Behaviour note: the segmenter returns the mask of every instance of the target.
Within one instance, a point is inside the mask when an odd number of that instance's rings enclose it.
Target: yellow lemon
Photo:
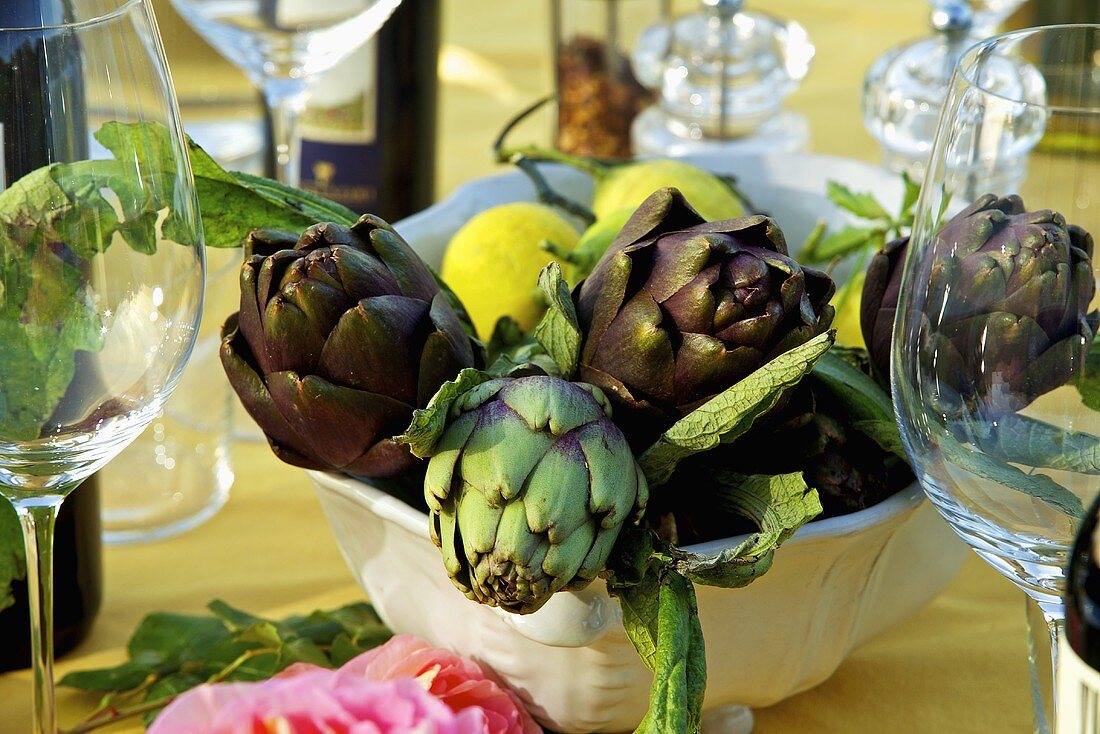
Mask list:
[[[837,309],[831,328],[837,329],[836,343],[843,346],[854,347],[865,347],[860,324],[860,315],[861,297],[865,274],[861,272],[856,274],[844,285],[838,289],[832,300]]]
[[[537,203],[517,202],[494,207],[473,217],[453,236],[444,255],[441,276],[464,304],[479,335],[488,340],[498,319],[506,315],[511,316],[527,331],[535,326],[545,309],[543,298],[537,286],[538,275],[547,264],[556,259],[539,245],[545,240],[571,251],[577,244],[579,235],[575,228],[552,208]]]
[[[714,174],[680,161],[668,160],[653,160],[613,167],[597,182],[592,208],[598,219],[624,207],[635,208],[656,190],[666,187],[677,187],[692,206],[708,221],[722,220],[744,216],[743,207],[727,186]]]

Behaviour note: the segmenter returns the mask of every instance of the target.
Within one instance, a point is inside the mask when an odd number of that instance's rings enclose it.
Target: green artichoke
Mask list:
[[[928,301],[922,309],[925,320],[918,333],[923,379],[934,381],[938,412],[949,415],[966,412],[990,419],[1022,409],[1041,395],[1062,386],[1079,371],[1095,335],[1100,315],[1087,311],[1096,289],[1092,266],[1093,239],[1085,230],[1067,223],[1062,215],[1049,210],[1027,211],[1020,197],[985,195],[948,221],[928,243],[935,254],[929,269]],[[883,293],[880,303],[863,303],[863,314],[883,316],[895,308],[898,288],[879,284],[899,280],[899,263],[868,276],[865,295]],[[889,364],[883,349],[876,347],[875,358],[881,367]],[[882,332],[885,327],[872,324],[869,329]]]
[[[224,326],[221,359],[232,386],[280,459],[300,467],[344,472],[378,478],[398,476],[418,463],[405,445],[392,440],[409,424],[414,408],[425,406],[441,384],[475,363],[476,350],[428,268],[387,223],[367,215],[350,228],[325,222],[311,227],[298,239],[284,232],[254,231],[247,244],[251,254],[240,271],[241,306]]]
[[[577,311],[585,337],[580,362],[580,379],[604,389],[613,403],[620,425],[629,428],[631,440],[639,447],[703,402],[739,381],[774,357],[826,331],[833,319],[833,308],[827,304],[835,289],[827,274],[801,266],[788,256],[783,234],[770,218],[758,216],[706,223],[676,189],[659,189],[641,205],[576,293]]]
[[[648,497],[647,483],[621,431],[610,419],[610,406],[599,388],[542,375],[492,380],[470,390],[452,406],[447,427],[435,449],[425,477],[425,498],[429,506],[432,539],[441,549],[446,569],[456,586],[471,600],[523,614],[536,611],[558,590],[583,588],[602,571],[624,523],[639,521]]]

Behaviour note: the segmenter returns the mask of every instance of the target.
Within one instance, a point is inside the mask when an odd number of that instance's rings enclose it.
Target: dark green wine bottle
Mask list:
[[[373,213],[392,223],[424,208],[432,202],[434,189],[438,65],[441,15],[440,0],[419,0],[401,3],[371,42],[329,72],[315,87],[301,121],[301,186],[339,202],[359,213]]]
[[[55,653],[61,655],[73,649],[88,636],[100,607],[102,596],[101,537],[99,491],[94,474],[68,496],[61,508],[56,525],[54,560],[54,607]],[[30,624],[26,581],[16,581],[11,588],[13,603],[0,611],[0,672],[29,666],[31,661],[29,628]],[[0,499],[0,546],[8,543],[15,544],[21,539],[19,524],[14,511],[6,501]],[[0,553],[8,553],[10,548],[0,547]],[[5,597],[5,589],[0,589],[0,600]]]
[[[33,170],[57,160],[76,160],[87,154],[88,132],[84,103],[80,45],[75,35],[57,28],[38,32],[0,32],[0,191]],[[95,476],[73,491],[62,506],[56,527],[54,587],[55,595],[55,650],[60,654],[73,648],[86,637],[99,610],[102,588],[99,494]],[[30,666],[30,629],[26,583],[20,580],[11,587],[13,603],[0,610],[0,671]],[[1,0],[0,5],[0,28],[29,28],[57,26],[73,20],[68,0]],[[0,499],[0,555],[22,552],[20,527],[14,511],[6,500]],[[8,587],[0,587],[0,601],[9,600]]]

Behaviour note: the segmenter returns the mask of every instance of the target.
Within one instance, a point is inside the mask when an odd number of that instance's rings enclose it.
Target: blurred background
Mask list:
[[[551,4],[535,0],[443,0],[435,187],[437,199],[465,181],[496,170],[488,149],[499,128],[522,107],[552,91]],[[811,126],[809,150],[876,162],[879,150],[860,122],[861,82],[871,62],[888,48],[928,34],[929,5],[922,0],[849,0],[843,3],[820,0],[773,0],[747,4],[749,8],[800,22],[817,48],[815,60],[804,83],[788,101],[787,107],[806,116]],[[184,118],[193,135],[230,167],[249,169],[260,165],[262,108],[259,94],[240,71],[197,36],[176,14],[168,0],[154,0]],[[1085,19],[1098,14],[1095,0],[1044,0],[1027,3],[1008,20],[1006,28]],[[512,141],[550,143],[552,122],[549,112],[523,126]],[[698,0],[674,0],[674,13],[698,9]],[[208,126],[203,123],[237,120],[239,125]]]

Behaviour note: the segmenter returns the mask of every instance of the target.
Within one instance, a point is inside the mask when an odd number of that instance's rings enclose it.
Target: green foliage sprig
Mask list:
[[[84,721],[65,734],[81,734],[131,718],[143,716],[147,725],[161,709],[182,693],[202,684],[229,681],[255,681],[268,679],[295,663],[306,663],[335,669],[358,655],[387,641],[393,635],[368,603],[357,603],[331,610],[273,620],[253,615],[217,600],[207,605],[211,615],[193,616],[155,612],[144,619],[128,641],[128,661],[116,667],[69,673],[58,684],[101,696],[98,706]]]

